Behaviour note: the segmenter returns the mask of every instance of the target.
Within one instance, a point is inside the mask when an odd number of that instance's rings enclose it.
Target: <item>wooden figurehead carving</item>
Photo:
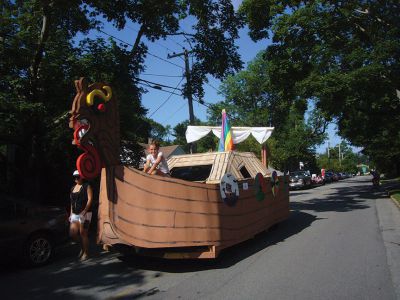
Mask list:
[[[89,85],[84,78],[75,81],[76,92],[77,92],[72,104],[71,115],[68,126],[74,130],[73,139],[73,143],[85,152],[77,158],[76,165],[82,177],[86,179],[92,179],[100,175],[101,168],[113,166],[120,164],[119,151],[119,141],[120,143],[119,128],[118,104],[109,84],[101,83],[96,83]]]

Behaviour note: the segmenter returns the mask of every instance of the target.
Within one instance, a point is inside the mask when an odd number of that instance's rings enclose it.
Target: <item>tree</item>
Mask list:
[[[220,123],[222,108],[226,109],[233,124],[240,122],[240,126],[270,126],[267,124],[272,123],[276,126],[280,127],[281,121],[285,119],[286,113],[282,115],[283,111],[276,107],[278,96],[271,90],[268,65],[267,61],[263,57],[261,52],[254,60],[250,62],[246,70],[243,70],[234,75],[230,75],[223,82],[221,86],[221,94],[225,96],[225,100],[210,107],[208,111],[208,120],[216,120]]]
[[[306,169],[314,169],[316,165],[315,156],[316,152],[315,150],[316,146],[322,143],[325,137],[325,134],[314,134],[315,128],[311,125],[311,121],[307,122],[304,119],[304,108],[299,109],[298,105],[293,104],[289,109],[289,115],[284,125],[280,131],[276,131],[274,135],[267,142],[270,149],[271,162],[273,166],[282,170],[295,170],[299,168],[299,163],[303,162]]]
[[[139,91],[134,85],[133,76],[141,70],[141,60],[131,60],[125,51],[114,43],[107,43],[102,40],[93,41],[83,40],[78,47],[73,39],[78,32],[84,33],[100,24],[96,18],[100,13],[111,14],[111,10],[118,8],[99,9],[94,2],[93,7],[89,12],[86,1],[35,1],[5,1],[1,3],[2,13],[0,35],[0,87],[0,114],[1,120],[0,131],[1,143],[6,146],[16,159],[8,163],[9,169],[13,169],[13,176],[7,176],[9,181],[6,188],[11,192],[22,192],[41,200],[52,197],[55,202],[58,197],[62,198],[65,194],[59,191],[68,191],[70,173],[74,168],[74,161],[78,153],[75,147],[71,146],[72,134],[67,125],[68,113],[75,92],[72,81],[84,75],[93,81],[106,81],[112,84],[120,102],[122,121],[121,130],[123,134],[129,136],[135,126],[134,116],[139,120],[145,111],[141,108]],[[124,84],[116,85],[124,79]],[[123,115],[129,111],[131,115]]]
[[[169,144],[170,144],[171,140],[170,142],[170,138],[172,134],[172,129],[171,125],[167,124],[165,127],[166,135],[166,143]]]
[[[399,1],[368,1],[354,0],[341,2],[335,1],[295,1],[244,0],[240,9],[240,13],[249,25],[251,38],[258,40],[271,36],[273,43],[266,50],[266,59],[271,62],[271,82],[273,86],[292,101],[299,99],[312,99],[316,101],[316,105],[331,119],[337,120],[339,133],[355,146],[364,147],[364,152],[387,170],[390,166],[400,172],[399,129],[400,123],[399,80],[400,70],[399,66],[400,48],[400,21],[398,17],[400,6]]]
[[[189,120],[186,120],[180,123],[179,123],[173,128],[173,132],[172,134],[175,138],[172,144],[181,145],[187,154],[190,152],[190,144],[187,143],[186,138],[186,128],[190,125]],[[196,142],[197,146],[197,152],[200,153],[207,152],[211,150],[216,152],[218,142],[218,138],[211,133],[210,133],[205,137]],[[203,126],[210,125],[206,122],[201,122],[199,119],[195,118],[195,125]]]
[[[354,153],[349,145],[346,141],[342,141],[341,143],[333,147],[329,148],[329,152],[319,155],[317,162],[319,169],[333,170],[339,172],[348,172],[353,174],[357,172],[357,165],[364,162],[365,157],[361,154]],[[339,151],[339,146],[340,148],[340,154]]]
[[[203,94],[201,86],[207,74],[221,78],[242,66],[234,43],[240,23],[229,1],[183,1],[129,0],[117,1],[46,0],[12,1],[6,0],[1,2],[2,16],[0,21],[0,136],[3,150],[5,145],[16,157],[15,161],[8,162],[8,170],[13,170],[13,181],[9,175],[7,189],[17,193],[23,191],[40,199],[45,199],[52,195],[63,198],[69,187],[69,176],[78,152],[71,144],[71,131],[67,128],[68,112],[74,95],[73,80],[85,75],[92,82],[104,81],[110,83],[119,100],[121,123],[121,139],[128,141],[147,141],[151,128],[144,116],[146,112],[140,103],[142,90],[138,88],[135,81],[141,71],[145,68],[144,61],[148,48],[143,42],[143,37],[153,41],[172,35],[184,35],[192,46],[191,53],[195,58],[189,85],[185,88],[199,97]],[[132,40],[132,47],[110,40],[84,38],[77,46],[77,33],[85,35],[91,30],[103,31],[103,19],[113,24],[117,29],[124,29],[128,20],[139,25],[139,32]],[[179,21],[190,17],[194,24],[191,32],[180,32]],[[17,190],[17,184],[26,188]],[[126,147],[134,145],[129,142]]]
[[[270,64],[264,57],[264,53],[262,51],[248,66],[246,70],[240,71],[236,75],[228,77],[222,84],[221,91],[225,96],[225,100],[210,107],[208,111],[208,121],[215,120],[220,123],[221,110],[225,108],[229,115],[232,126],[274,126],[275,130],[271,138],[267,142],[269,150],[269,161],[276,167],[280,169],[297,169],[300,161],[306,161],[311,165],[314,161],[315,147],[324,140],[327,123],[319,110],[312,110],[306,123],[304,117],[308,108],[306,100],[298,100],[293,104],[281,93],[273,88],[271,81],[272,74]],[[249,139],[236,147],[243,151],[251,151],[260,154],[261,146],[255,140]]]
[[[151,139],[159,141],[161,144],[165,144],[165,142],[168,137],[167,127],[165,127],[161,124],[154,121],[155,120],[148,119],[148,121],[151,127],[150,133],[150,137]]]

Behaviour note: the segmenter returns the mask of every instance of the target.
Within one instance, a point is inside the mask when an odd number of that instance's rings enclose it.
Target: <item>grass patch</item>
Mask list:
[[[382,183],[388,182],[391,181],[395,181],[393,180],[400,182],[400,177],[396,177],[398,178],[384,178],[380,180]]]
[[[393,190],[389,192],[389,195],[394,199],[400,204],[400,190]]]
[[[389,196],[391,196],[399,205],[400,203],[400,189],[393,189],[388,191]],[[400,183],[400,177],[396,177],[398,178],[386,179],[381,180],[382,183],[389,182],[398,181],[396,182]]]

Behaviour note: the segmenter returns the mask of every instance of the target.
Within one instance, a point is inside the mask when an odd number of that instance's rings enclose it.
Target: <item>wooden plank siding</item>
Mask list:
[[[257,173],[261,173],[264,176],[270,176],[270,172],[257,158],[254,153],[248,152],[243,153],[234,151],[230,151],[228,152],[217,152],[174,156],[168,159],[168,165],[171,170],[176,167],[181,167],[205,165],[213,165],[206,183],[219,183],[225,173],[230,173],[234,175],[236,179],[240,180],[245,179],[239,170],[243,165],[247,170],[253,179]]]
[[[109,169],[103,169],[100,190],[99,213],[98,240],[107,244],[115,244],[119,243],[146,248],[157,248],[206,246],[224,248],[247,239],[289,216],[289,206],[288,181],[281,179],[275,198],[272,194],[269,178],[265,178],[267,190],[265,200],[257,201],[255,197],[255,184],[254,179],[238,180],[240,192],[239,198],[235,206],[228,206],[222,200],[220,195],[219,184],[210,184],[191,182],[179,179],[148,175],[138,170],[120,166]],[[220,174],[246,161],[243,157],[251,160],[252,155],[234,155],[230,152],[223,152],[216,155],[211,154],[201,157],[196,157],[196,162],[202,162],[213,159],[214,174]],[[246,167],[250,173],[256,171],[257,165],[249,163]],[[243,183],[248,183],[248,190],[243,190]],[[186,158],[182,161],[186,163]]]

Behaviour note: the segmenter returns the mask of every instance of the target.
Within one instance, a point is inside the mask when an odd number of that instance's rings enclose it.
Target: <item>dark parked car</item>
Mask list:
[[[330,183],[334,181],[334,173],[329,171],[327,171],[326,173],[325,171],[325,175],[324,177],[325,183]]]
[[[337,173],[333,172],[332,175],[333,173],[333,177],[332,178],[334,182],[339,181],[339,177]]]
[[[345,177],[344,173],[340,172],[336,173],[337,175],[339,180],[341,180],[345,179]]]
[[[40,266],[49,262],[52,258],[54,254],[56,246],[68,239],[68,215],[65,208],[57,207],[48,207],[22,201],[18,201],[6,199],[0,199],[0,252],[3,257],[12,258],[26,266]]]
[[[289,175],[290,179],[289,184],[290,189],[294,189],[311,187],[312,183],[311,176],[309,176],[307,172],[303,171],[292,171],[294,172],[290,172]]]

